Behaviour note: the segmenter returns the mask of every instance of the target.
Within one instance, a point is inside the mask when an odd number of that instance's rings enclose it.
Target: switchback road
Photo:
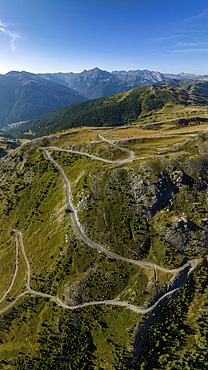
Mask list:
[[[112,252],[96,242],[89,239],[83,232],[79,223],[76,210],[72,203],[70,195],[70,183],[62,168],[50,155],[49,150],[56,150],[74,153],[87,156],[107,163],[111,163],[119,165],[133,160],[134,154],[127,149],[118,147],[110,141],[98,134],[100,138],[117,148],[127,152],[128,158],[116,161],[110,161],[82,152],[70,150],[64,150],[53,146],[40,148],[44,153],[45,157],[58,169],[66,188],[66,208],[71,214],[74,225],[77,232],[88,246],[96,248],[100,252],[104,253],[113,259],[117,259],[145,268],[151,268],[160,270],[164,272],[176,275],[185,270],[187,272],[186,277],[195,269],[199,262],[198,259],[189,260],[183,265],[175,269],[167,269],[147,261],[129,259]],[[14,283],[18,269],[18,245],[19,245],[26,267],[26,280],[25,278],[26,291],[18,295],[15,299],[2,309],[0,310],[0,314],[6,311],[16,303],[18,299],[26,294],[48,298],[64,309],[68,309],[72,310],[94,305],[115,305],[128,308],[139,314],[144,314],[150,312],[158,305],[161,300],[177,291],[182,286],[179,284],[162,295],[154,304],[147,308],[141,308],[124,301],[112,300],[108,300],[88,302],[78,305],[71,306],[67,305],[56,296],[36,291],[30,288],[30,267],[24,248],[22,234],[19,230],[13,228],[13,232],[15,244],[15,269],[9,286],[1,298],[0,303],[1,303],[10,291]],[[184,279],[184,284],[186,280]]]
[[[180,285],[171,290],[167,292],[161,297],[151,306],[147,308],[140,308],[136,306],[124,301],[112,300],[104,300],[98,301],[86,302],[82,304],[73,306],[67,305],[63,302],[56,296],[36,291],[30,288],[30,266],[25,252],[23,243],[22,234],[18,229],[12,229],[16,246],[20,245],[21,252],[27,269],[25,285],[26,285],[26,291],[18,295],[15,299],[2,309],[0,310],[0,314],[3,313],[14,305],[17,301],[21,297],[28,293],[34,296],[40,296],[44,298],[47,298],[54,302],[62,308],[67,309],[73,310],[83,308],[88,306],[101,305],[115,305],[125,307],[139,314],[143,314],[147,313],[151,311],[159,304],[161,300],[177,291],[181,286]],[[188,276],[192,270],[197,266],[199,260],[190,260]],[[183,268],[184,269],[188,266],[184,265]],[[18,254],[17,257],[18,259]],[[176,270],[171,270],[174,271]]]

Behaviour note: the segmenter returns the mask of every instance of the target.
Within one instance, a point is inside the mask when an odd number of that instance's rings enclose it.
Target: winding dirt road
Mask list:
[[[149,267],[157,269],[167,273],[171,273],[176,274],[181,272],[187,267],[191,267],[198,263],[198,260],[189,260],[187,263],[180,267],[175,269],[167,269],[163,267],[157,265],[143,260],[135,260],[124,257],[114,253],[97,243],[91,240],[85,235],[81,229],[77,215],[77,213],[72,203],[70,195],[70,185],[69,181],[64,172],[61,166],[53,159],[48,151],[48,148],[39,148],[44,151],[45,157],[58,169],[65,184],[66,190],[66,209],[70,211],[71,213],[74,225],[78,233],[85,242],[91,247],[96,248],[99,252],[103,252],[113,259],[117,259],[133,264],[137,265],[141,267]]]
[[[129,149],[120,147],[112,142],[113,141],[108,140],[99,134],[98,135],[100,139],[101,137],[101,140],[105,141],[109,144],[122,151],[128,154],[127,158],[120,160],[110,160],[98,157],[94,155],[89,154],[84,152],[77,151],[72,149],[63,149],[53,146],[49,146],[42,149],[46,149],[55,151],[58,151],[67,152],[75,154],[82,155],[89,157],[95,160],[101,161],[107,163],[113,164],[120,165],[127,163],[133,160],[134,158],[134,153],[131,151]]]
[[[0,299],[0,304],[8,294],[12,288],[13,285],[17,274],[18,268],[18,243],[15,239],[15,269],[9,286],[3,295]]]
[[[184,277],[183,285],[191,272],[195,269],[200,260],[196,259],[190,260],[182,266],[175,269],[168,269],[143,260],[135,260],[126,258],[114,253],[97,243],[91,240],[85,235],[81,229],[75,208],[72,203],[70,195],[70,183],[62,168],[51,156],[48,150],[56,150],[84,155],[107,163],[111,163],[119,165],[133,160],[134,154],[126,148],[121,148],[101,136],[101,134],[97,134],[101,139],[121,150],[127,152],[128,158],[123,160],[113,161],[106,160],[86,153],[69,150],[64,150],[53,146],[39,148],[44,151],[45,158],[51,162],[59,171],[66,188],[66,208],[71,214],[74,225],[80,237],[91,247],[96,248],[99,252],[103,252],[111,258],[121,260],[145,268],[149,267],[160,270],[167,273],[171,273],[176,276],[176,275],[185,270],[186,272],[186,277]],[[30,288],[30,267],[24,248],[22,234],[19,230],[13,228],[13,232],[15,244],[15,269],[9,286],[0,300],[0,304],[10,291],[14,283],[18,269],[18,247],[19,245],[26,267],[26,277],[25,279],[26,291],[18,295],[15,299],[2,309],[0,310],[0,314],[6,311],[16,303],[18,299],[26,294],[48,298],[64,309],[68,309],[72,310],[94,305],[115,305],[125,307],[139,314],[144,314],[150,312],[158,305],[161,300],[177,291],[182,286],[181,283],[173,289],[163,294],[154,304],[147,308],[140,308],[124,301],[112,300],[108,300],[88,302],[79,305],[71,306],[67,305],[56,296],[36,291]]]
[[[44,298],[47,298],[54,302],[59,306],[65,309],[75,310],[76,309],[83,308],[88,306],[101,305],[115,305],[125,307],[139,314],[143,314],[147,313],[151,311],[166,297],[172,294],[178,290],[181,286],[180,284],[176,288],[171,290],[166,293],[161,297],[151,306],[147,308],[140,308],[136,306],[124,301],[113,300],[109,300],[86,302],[82,304],[71,306],[67,305],[63,302],[56,296],[36,291],[30,288],[30,266],[25,252],[23,243],[22,234],[18,229],[12,229],[16,246],[20,245],[21,252],[27,269],[25,281],[26,291],[18,295],[15,299],[2,309],[0,310],[0,314],[3,313],[10,308],[16,303],[18,299],[26,294],[30,294],[34,296],[40,296]],[[191,260],[189,265],[185,264],[182,268],[190,267],[187,276],[191,273],[191,271],[198,265],[198,260]],[[173,272],[176,270],[169,270]]]

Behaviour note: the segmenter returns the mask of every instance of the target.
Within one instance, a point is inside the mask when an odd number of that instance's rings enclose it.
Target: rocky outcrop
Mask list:
[[[166,172],[159,173],[157,178],[149,181],[145,180],[142,180],[142,176],[136,174],[132,176],[130,184],[133,190],[136,203],[142,203],[144,207],[146,217],[149,219],[155,216],[156,213],[165,207],[170,200],[176,195],[181,187],[190,183],[191,179],[187,174],[180,170],[178,171],[174,171],[170,173]]]

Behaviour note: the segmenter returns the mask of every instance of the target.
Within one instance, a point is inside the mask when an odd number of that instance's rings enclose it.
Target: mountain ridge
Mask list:
[[[12,71],[4,75],[0,75],[0,127],[16,122],[29,120],[49,111],[59,108],[71,103],[74,103],[86,100],[87,99],[66,86],[55,83],[42,78],[34,74],[24,71],[20,72]]]
[[[208,81],[203,81],[203,94],[198,94],[202,89],[200,80],[198,83],[194,81],[196,88],[188,90],[182,87],[177,87],[162,85],[146,86],[133,89],[127,92],[112,95],[67,106],[43,115],[32,121],[24,124],[15,129],[9,131],[14,137],[19,138],[27,137],[32,138],[33,136],[27,136],[30,131],[37,137],[52,132],[69,129],[69,128],[85,126],[104,127],[118,126],[143,123],[148,123],[170,119],[177,118],[179,114],[176,109],[177,105],[183,114],[190,116],[190,108],[193,107],[193,116],[197,114],[203,118],[204,112],[203,108],[208,104]],[[161,119],[156,115],[164,112]]]
[[[133,88],[140,87],[153,84],[169,78],[164,74],[160,72],[146,70],[134,70],[124,71],[126,70],[109,72],[96,67],[88,70],[84,69],[82,72],[76,73],[72,72],[66,73],[59,72],[57,73],[39,74],[39,76],[56,81],[58,81],[75,90],[90,99],[92,99],[109,95],[116,93],[127,91]],[[171,75],[178,79],[187,78],[185,73],[180,73],[182,74]],[[108,91],[109,84],[111,84],[111,89],[112,90]],[[189,75],[193,78],[198,76],[195,75]]]

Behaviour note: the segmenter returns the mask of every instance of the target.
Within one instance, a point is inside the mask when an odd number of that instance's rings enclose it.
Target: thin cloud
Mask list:
[[[188,34],[192,36],[193,35],[206,33],[207,31],[207,29],[205,27],[201,26],[200,29],[194,28],[188,27],[190,28],[184,29],[186,28],[179,28],[174,31],[180,36],[184,36],[188,35]]]
[[[182,49],[174,50],[170,53],[173,54],[180,54],[197,53],[208,52],[208,48],[188,48],[186,49]]]
[[[0,31],[4,34],[10,38],[10,43],[11,51],[14,51],[16,48],[16,44],[15,46],[16,41],[22,38],[21,36],[15,33],[11,32],[8,28],[6,24],[4,24],[1,20],[0,23]]]
[[[161,36],[157,37],[149,38],[150,41],[155,42],[163,42],[167,41],[174,40],[181,37],[181,35],[175,34],[171,34],[173,35]]]
[[[200,19],[207,18],[208,16],[208,9],[206,9],[200,13],[195,15],[195,16],[190,17],[183,20],[184,22],[189,21]]]
[[[181,42],[177,42],[177,46],[180,47],[185,47],[187,46],[192,47],[190,46],[194,47],[199,46],[199,43],[193,42],[194,43],[190,42],[183,42],[179,41]]]
[[[198,36],[198,34],[202,34],[206,32],[206,31],[202,29],[198,30],[189,28],[190,29],[178,29],[174,30],[172,34],[170,34],[163,36],[149,38],[149,41],[154,42],[161,42],[172,41],[180,39],[186,37],[192,38],[196,36]]]

